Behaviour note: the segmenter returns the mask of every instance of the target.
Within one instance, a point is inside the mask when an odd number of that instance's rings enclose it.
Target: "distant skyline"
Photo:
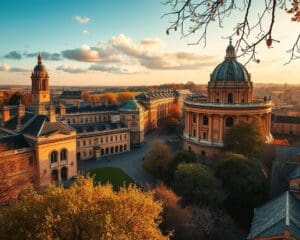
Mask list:
[[[205,84],[209,80],[209,76],[218,63],[223,61],[228,41],[221,38],[232,32],[233,23],[225,19],[224,30],[212,25],[208,33],[208,42],[205,49],[202,44],[192,46],[187,44],[195,41],[196,37],[182,39],[180,33],[165,34],[169,18],[160,17],[170,9],[162,4],[160,0],[112,0],[108,1],[76,0],[2,0],[0,10],[0,85],[30,85],[30,75],[33,68],[36,64],[36,54],[41,52],[50,76],[50,85],[78,86],[91,85],[108,86],[119,85],[150,85],[168,83],[184,83],[188,81],[192,81],[198,84]],[[289,49],[295,38],[295,33],[289,29],[299,26],[290,22],[290,17],[283,12],[278,14],[275,23],[276,27],[275,35],[281,40],[280,44],[274,44],[274,48],[269,49],[263,45],[258,49],[260,64],[250,63],[246,66],[252,77],[253,83],[281,83],[300,84],[299,71],[300,61],[295,61],[288,65],[284,65],[288,57],[285,52]],[[259,10],[259,5],[254,6]]]

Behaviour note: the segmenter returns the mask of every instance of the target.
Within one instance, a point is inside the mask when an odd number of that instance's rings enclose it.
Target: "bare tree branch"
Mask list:
[[[243,18],[241,22],[237,21],[236,27],[230,35],[224,38],[231,38],[235,36],[236,40],[235,46],[239,56],[246,56],[246,64],[251,61],[260,62],[256,55],[257,46],[265,42],[267,47],[272,47],[274,42],[279,44],[279,40],[273,37],[273,32],[275,25],[276,15],[279,10],[285,11],[288,14],[293,14],[291,21],[300,22],[300,0],[294,0],[290,1],[284,0],[264,0],[264,7],[258,15],[258,20],[250,23],[250,13],[254,11],[252,7],[253,0],[180,0],[165,0],[162,4],[171,6],[171,11],[161,16],[170,18],[170,24],[166,32],[168,34],[172,31],[176,31],[180,29],[182,37],[187,37],[197,32],[199,33],[199,37],[196,42],[190,43],[191,45],[202,43],[206,46],[207,42],[208,28],[216,22],[221,29],[224,23],[224,19],[232,17],[232,13],[236,11],[244,12]],[[291,55],[288,63],[299,58],[299,35],[293,46],[287,53]]]

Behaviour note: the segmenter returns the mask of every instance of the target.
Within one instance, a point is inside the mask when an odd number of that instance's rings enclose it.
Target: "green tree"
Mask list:
[[[225,136],[224,141],[225,148],[230,151],[237,153],[242,154],[247,157],[253,157],[258,155],[261,151],[264,144],[264,140],[262,133],[262,127],[260,122],[256,121],[252,123],[240,122],[234,125],[228,132]]]
[[[169,168],[173,160],[173,156],[172,152],[170,148],[167,144],[160,140],[156,140],[154,141],[153,141],[151,149],[147,155],[145,159],[144,166],[149,172],[158,177],[163,179],[166,178],[166,174],[168,174]]]
[[[6,208],[2,208],[0,212],[0,239],[28,239],[45,240],[43,239],[70,240],[86,240],[97,239],[101,240],[128,239],[165,240],[169,239],[169,235],[163,235],[159,228],[161,221],[162,204],[156,201],[152,193],[143,191],[133,185],[127,188],[121,188],[119,192],[114,192],[111,185],[103,185],[93,186],[93,180],[90,178],[82,178],[81,176],[76,184],[67,189],[53,186],[48,189],[45,193],[41,194],[34,192],[25,195],[22,199]]]
[[[20,103],[20,99],[22,102],[22,94],[19,92],[14,92],[16,93],[12,94],[8,101],[8,105],[18,105]]]
[[[236,154],[228,154],[225,158],[220,160],[220,161],[216,166],[215,173],[217,177],[221,180],[224,187],[226,191],[225,205],[229,212],[241,223],[245,226],[248,226],[252,217],[253,209],[264,202],[267,198],[268,194],[268,183],[259,166],[254,162],[249,160],[242,155]]]
[[[198,204],[206,206],[218,206],[222,202],[224,197],[221,188],[221,184],[219,180],[215,177],[212,171],[203,165],[196,163],[180,163],[177,167],[174,178],[174,189],[177,194],[181,196],[184,204]]]

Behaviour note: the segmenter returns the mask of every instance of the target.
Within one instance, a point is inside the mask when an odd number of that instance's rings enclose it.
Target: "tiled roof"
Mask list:
[[[49,122],[49,120],[47,116],[43,115],[37,115],[33,121],[27,126],[23,129],[22,133],[38,137],[39,136],[46,136],[50,134],[58,131],[61,132],[65,132],[67,133],[74,130],[73,128],[59,121],[55,122]]]
[[[110,111],[117,111],[118,109],[118,105],[114,104],[107,105],[103,104],[100,104],[92,106],[89,104],[90,105],[80,106],[66,106],[66,113],[76,113],[93,112]]]
[[[300,117],[298,116],[292,116],[276,115],[272,114],[272,122],[279,123],[287,123],[300,124]]]
[[[82,91],[63,91],[61,95],[61,98],[70,98],[81,99]]]
[[[30,144],[28,143],[23,135],[10,135],[8,136],[0,137],[0,153],[3,152],[11,150],[13,150],[30,147]]]
[[[300,165],[297,165],[293,171],[292,170],[288,176],[288,179],[291,180],[297,178],[299,178],[300,176]]]
[[[136,96],[135,98],[138,100],[144,101],[155,100],[172,97],[176,97],[180,95],[179,94],[176,90],[170,89],[158,89],[160,90],[151,91],[147,93],[142,93]]]
[[[125,102],[120,106],[119,110],[122,111],[131,111],[138,112],[142,109],[144,108],[134,99],[133,100],[129,100]]]
[[[4,127],[11,130],[16,130],[18,122],[18,117],[17,115],[13,117],[6,122],[4,123]],[[24,116],[21,119],[21,124],[24,125],[30,120],[34,117],[34,114],[30,112],[26,112]]]
[[[90,132],[99,131],[112,130],[120,128],[122,128],[126,127],[124,124],[120,123],[103,122],[101,123],[81,124],[72,125],[72,126],[75,129],[77,133]]]
[[[282,233],[284,230],[289,229],[294,237],[300,237],[300,204],[299,200],[294,197],[293,194],[287,191],[278,197],[272,200],[260,207],[255,209],[254,216],[252,221],[250,233],[248,237],[249,238],[268,236],[276,235]]]

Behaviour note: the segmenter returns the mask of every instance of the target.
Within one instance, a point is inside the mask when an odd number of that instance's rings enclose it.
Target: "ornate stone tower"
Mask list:
[[[38,56],[38,63],[35,67],[33,72],[32,73],[31,77],[32,83],[32,88],[31,92],[32,98],[32,104],[35,109],[37,114],[45,114],[45,105],[49,105],[50,101],[49,78],[48,73],[45,66],[42,63],[42,57],[40,53]]]

